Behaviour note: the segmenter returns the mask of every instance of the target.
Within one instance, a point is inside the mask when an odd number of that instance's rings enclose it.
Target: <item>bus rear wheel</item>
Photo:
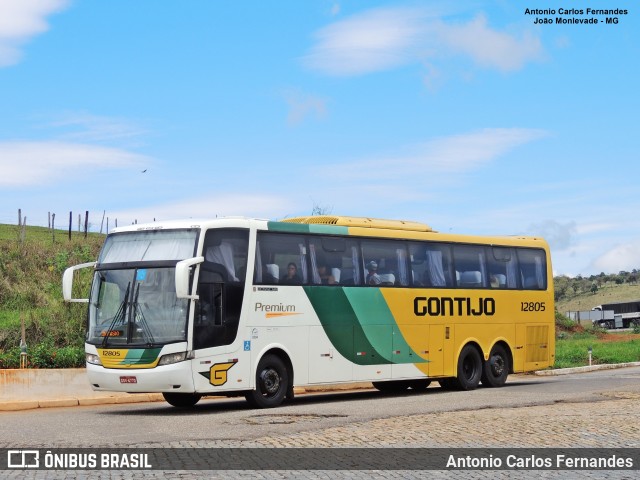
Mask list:
[[[495,345],[491,351],[489,358],[485,363],[484,361],[482,376],[481,380],[484,387],[502,387],[506,382],[510,369],[509,358],[504,347],[500,345]]]
[[[182,408],[190,408],[196,405],[202,396],[198,394],[182,393],[163,393],[164,399],[171,405],[175,407]]]
[[[256,408],[271,408],[279,406],[284,400],[289,390],[289,381],[287,369],[283,361],[277,355],[267,354],[259,361],[256,373],[256,384],[255,389],[249,392],[244,396],[250,405]]]

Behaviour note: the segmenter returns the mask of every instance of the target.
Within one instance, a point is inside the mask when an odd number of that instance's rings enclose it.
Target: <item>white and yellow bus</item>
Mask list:
[[[438,233],[423,223],[336,216],[313,216],[273,221],[239,218],[159,223],[118,228],[107,236],[97,262],[68,268],[63,277],[64,300],[88,302],[86,361],[89,380],[94,390],[132,392],[161,392],[171,405],[188,408],[207,395],[243,395],[255,407],[274,407],[293,396],[293,387],[368,381],[380,390],[424,389],[435,379],[445,388],[473,390],[481,383],[488,388],[504,386],[508,374],[550,367],[554,361],[554,300],[549,249],[544,239],[532,237],[481,237]],[[89,299],[72,299],[74,271],[90,266],[94,271]]]

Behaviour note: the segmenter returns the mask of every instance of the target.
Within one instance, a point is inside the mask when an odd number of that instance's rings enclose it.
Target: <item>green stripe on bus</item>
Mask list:
[[[304,287],[304,289],[327,335],[334,346],[344,357],[359,365],[419,363],[427,362],[413,351],[404,338],[379,288]]]
[[[119,363],[126,365],[149,364],[155,362],[162,348],[152,348],[150,349],[129,349],[129,350],[125,358]]]
[[[382,356],[371,343],[349,301],[342,288],[338,287],[303,287],[330,341],[340,354],[357,365],[371,365],[391,363],[388,359]]]
[[[268,230],[277,232],[300,233],[332,234],[335,235],[348,235],[348,227],[340,226],[317,224],[301,224],[278,222],[268,222]]]
[[[377,351],[387,360],[392,363],[423,363],[423,359],[413,351],[404,338],[391,311],[388,306],[379,288],[344,288],[345,293],[368,339]]]

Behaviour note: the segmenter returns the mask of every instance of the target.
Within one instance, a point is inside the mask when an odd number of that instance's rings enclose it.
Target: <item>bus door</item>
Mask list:
[[[194,382],[198,391],[211,390],[215,387],[223,387],[219,390],[247,388],[250,380],[250,360],[248,355],[242,357],[242,343],[236,341],[242,308],[245,282],[248,247],[248,230],[236,229],[216,229],[207,231],[203,252],[206,260],[200,264],[200,270],[196,292],[199,298],[195,303],[195,310],[193,318]]]

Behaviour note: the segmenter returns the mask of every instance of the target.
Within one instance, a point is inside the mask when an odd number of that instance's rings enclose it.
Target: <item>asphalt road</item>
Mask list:
[[[191,446],[195,447],[272,445],[290,446],[287,439],[295,438],[294,446],[314,446],[313,439],[321,438],[326,433],[359,425],[366,429],[377,423],[396,446],[403,446],[403,439],[413,438],[407,429],[413,419],[428,420],[437,423],[446,416],[448,424],[464,418],[464,429],[478,432],[474,446],[494,445],[490,437],[483,443],[482,432],[488,430],[487,415],[506,421],[503,417],[506,411],[510,415],[540,410],[559,425],[572,421],[567,412],[585,413],[586,409],[595,413],[625,414],[631,424],[640,425],[640,366],[571,375],[544,377],[525,375],[511,376],[506,386],[499,389],[480,388],[470,392],[452,392],[441,389],[436,382],[425,392],[388,395],[372,390],[348,392],[306,394],[277,409],[251,410],[243,399],[203,399],[194,409],[180,410],[163,403],[130,404],[67,408],[52,408],[0,413],[0,448],[109,447],[132,446],[148,447]],[[368,446],[366,439],[352,440],[333,435],[320,446]],[[626,446],[624,438],[611,441],[609,446]],[[437,441],[443,445],[460,446],[442,437]],[[410,446],[422,446],[417,438],[404,443]],[[559,438],[557,446],[568,447],[566,439]],[[635,439],[630,439],[631,447],[640,448]],[[473,424],[473,416],[480,414],[477,425]]]

